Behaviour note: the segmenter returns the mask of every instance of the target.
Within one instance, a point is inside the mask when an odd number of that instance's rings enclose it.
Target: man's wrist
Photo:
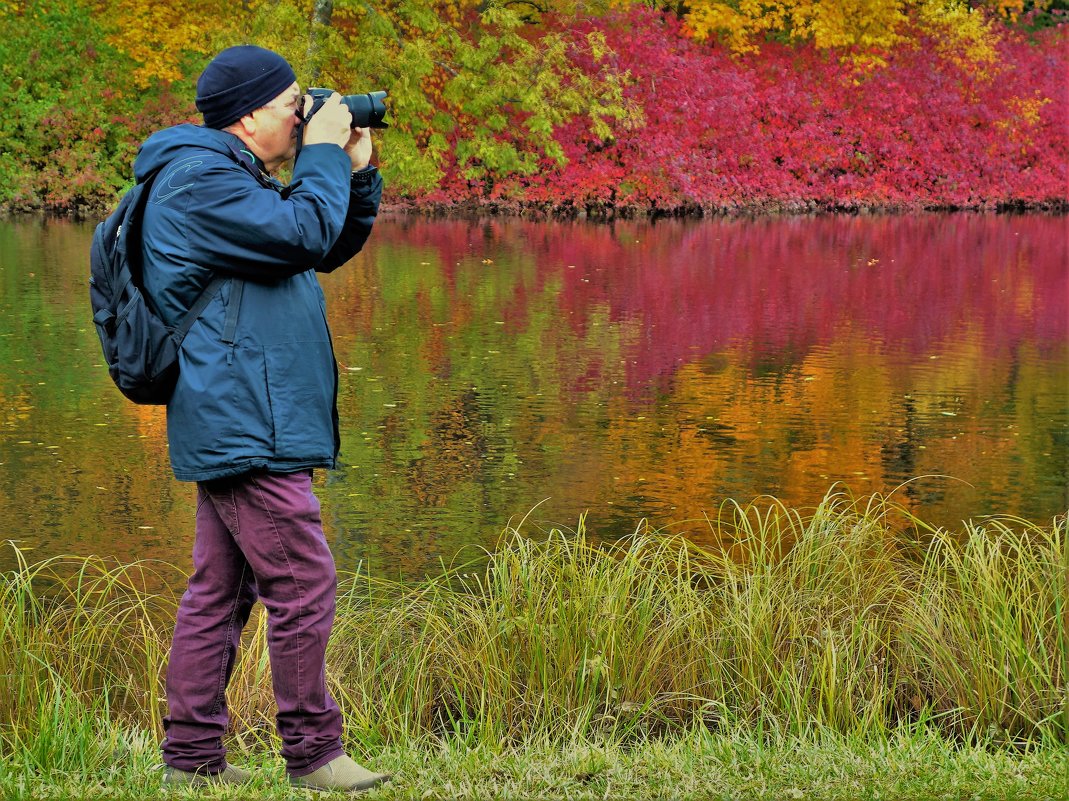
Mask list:
[[[377,169],[371,164],[361,168],[352,170],[351,174],[351,178],[354,184],[361,185],[370,185],[374,179]]]

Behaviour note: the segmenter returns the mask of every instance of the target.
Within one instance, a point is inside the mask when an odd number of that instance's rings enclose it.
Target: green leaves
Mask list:
[[[72,0],[56,2],[28,2],[20,13],[5,7],[0,12],[0,93],[6,100],[4,114],[0,116],[0,203],[17,207],[60,204],[75,192],[108,194],[122,184],[114,157],[121,149],[122,127],[115,126],[117,138],[105,129],[123,96],[121,75],[129,72],[133,65],[104,41],[104,34],[85,8]]]
[[[553,30],[530,26],[508,5],[491,2],[480,11],[473,4],[400,1],[372,9],[354,6],[338,12],[338,37],[323,69],[337,76],[338,87],[373,83],[390,88],[390,129],[382,133],[382,167],[390,184],[402,192],[435,188],[450,171],[471,182],[497,174],[531,174],[544,159],[564,164],[563,152],[553,137],[558,125],[580,116],[589,116],[597,129],[608,131],[602,119],[626,117],[621,84],[623,75],[590,75],[576,58],[591,56],[577,51],[573,39]],[[606,52],[604,37],[592,33],[586,44],[599,60]]]
[[[578,35],[551,22],[534,25],[507,3],[466,0],[400,0],[374,5],[338,0],[330,13],[294,0],[239,5],[229,0],[204,0],[184,5],[177,20],[171,12],[126,0],[68,0],[48,4],[34,0],[17,12],[7,5],[1,13],[0,88],[13,101],[0,125],[5,158],[0,169],[0,204],[62,210],[87,202],[106,207],[129,178],[134,149],[152,129],[197,117],[192,104],[194,80],[214,51],[242,41],[276,49],[294,65],[302,85],[330,86],[344,93],[388,89],[389,129],[375,135],[380,145],[377,159],[392,189],[404,196],[450,186],[477,194],[490,192],[501,177],[530,175],[546,165],[563,165],[567,159],[555,136],[562,124],[587,118],[595,136],[608,137],[609,121],[629,118],[622,90],[627,77],[605,66],[609,51],[601,32]]]

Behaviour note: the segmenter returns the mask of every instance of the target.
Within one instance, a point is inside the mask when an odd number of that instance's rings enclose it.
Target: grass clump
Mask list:
[[[726,797],[847,798],[839,790],[855,784],[878,797],[998,797],[995,786],[1069,795],[1069,547],[1064,516],[1045,527],[1010,518],[989,519],[954,532],[927,526],[881,495],[857,500],[835,490],[805,514],[773,499],[723,505],[709,523],[719,548],[711,549],[645,529],[609,546],[588,540],[584,524],[532,541],[513,529],[486,560],[408,585],[357,574],[343,578],[329,660],[333,690],[346,715],[347,739],[354,752],[400,762],[400,783],[381,793],[576,797],[701,795],[688,775],[719,775]],[[176,599],[144,590],[150,565],[107,566],[99,560],[57,559],[30,566],[24,559],[0,584],[0,739],[3,749],[1,791],[29,775],[97,775],[105,766],[130,765],[130,781],[153,782],[145,771],[161,732],[162,676]],[[276,747],[263,615],[248,630],[230,695],[234,747],[265,761]],[[263,794],[286,792],[281,772],[268,768]]]

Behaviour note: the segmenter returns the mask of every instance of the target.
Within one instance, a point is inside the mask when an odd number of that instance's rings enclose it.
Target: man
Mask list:
[[[268,611],[268,643],[283,755],[291,783],[312,789],[359,791],[389,778],[364,769],[343,753],[341,712],[325,686],[325,651],[335,612],[336,572],[312,489],[312,469],[334,467],[338,451],[337,374],[322,293],[314,272],[330,272],[347,262],[366,242],[377,212],[383,183],[370,161],[372,145],[369,129],[351,129],[351,115],[336,93],[308,120],[288,187],[271,176],[296,153],[300,115],[311,110],[287,61],[260,47],[238,46],[221,51],[198,79],[196,100],[204,125],[179,125],[153,134],[140,149],[134,168],[139,182],[157,170],[144,220],[145,290],[160,315],[175,324],[216,276],[225,278],[182,343],[179,380],[166,412],[171,465],[177,479],[198,482],[193,571],[178,611],[167,673],[168,713],[164,721],[165,784],[241,783],[248,773],[227,763],[222,739],[228,723],[226,692],[242,628],[258,598]]]

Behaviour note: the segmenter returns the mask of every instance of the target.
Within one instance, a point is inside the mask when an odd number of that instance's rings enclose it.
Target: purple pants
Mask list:
[[[319,503],[311,488],[311,471],[290,474],[256,473],[199,484],[192,575],[179,606],[166,678],[168,713],[164,720],[163,760],[170,766],[185,771],[218,772],[227,764],[222,739],[228,723],[226,688],[234,666],[241,632],[258,597],[268,612],[268,644],[282,753],[290,776],[306,775],[341,754],[342,716],[325,683],[325,652],[334,617],[337,580],[333,558],[322,529]]]

